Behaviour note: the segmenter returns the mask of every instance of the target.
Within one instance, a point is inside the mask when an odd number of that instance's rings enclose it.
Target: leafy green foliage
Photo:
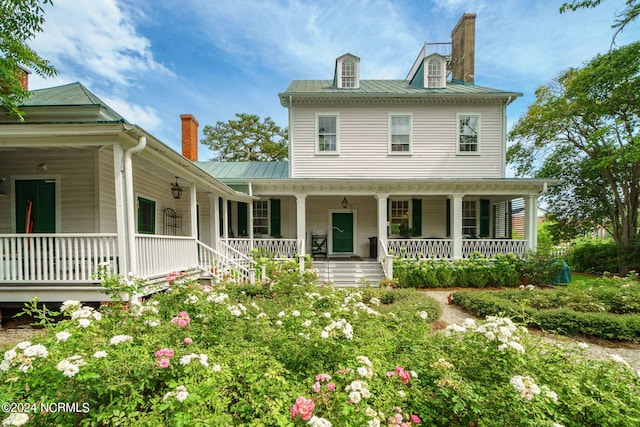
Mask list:
[[[623,340],[640,340],[640,282],[635,274],[627,278],[604,278],[590,281],[588,288],[580,289],[574,288],[564,289],[534,289],[508,290],[493,292],[476,292],[462,291],[453,294],[454,302],[478,316],[506,315],[515,321],[542,328],[542,329],[570,335],[589,335],[606,339]]]
[[[549,202],[549,217],[556,222],[555,235],[561,227],[567,235],[584,232],[598,225],[605,226],[611,233],[622,255],[638,235],[638,213],[640,203],[640,41],[592,58],[582,69],[569,69],[549,85],[536,89],[536,101],[510,132],[509,139],[514,142],[508,150],[507,159],[515,167],[518,175],[561,179],[563,183],[550,188],[547,198]],[[622,257],[619,261],[621,273],[626,273],[628,266]]]
[[[296,284],[303,291],[279,295],[277,279],[260,287],[264,292],[250,293],[234,284],[203,285],[179,275],[167,291],[141,302],[132,302],[118,314],[87,309],[77,302],[66,302],[62,309],[69,318],[41,337],[41,344],[23,343],[5,350],[0,363],[0,401],[30,403],[76,402],[79,411],[32,411],[27,414],[30,424],[46,426],[66,425],[189,426],[193,425],[256,426],[303,426],[311,421],[291,412],[294,407],[318,418],[326,419],[334,426],[361,426],[377,419],[382,425],[403,422],[409,425],[551,426],[556,422],[568,427],[591,425],[606,426],[634,425],[640,421],[640,380],[636,373],[619,363],[588,361],[577,347],[560,348],[499,318],[478,326],[472,320],[445,333],[430,330],[429,323],[440,315],[433,300],[414,290],[353,289],[345,290]],[[485,335],[491,324],[499,339]],[[525,377],[527,382],[516,386],[515,380]],[[297,401],[309,403],[300,409]],[[382,299],[395,301],[385,306]]]
[[[29,96],[29,91],[23,89],[20,82],[21,66],[26,67],[44,77],[54,76],[57,72],[53,66],[46,60],[42,58],[32,49],[27,45],[28,41],[34,38],[37,33],[42,31],[42,25],[44,21],[44,10],[42,5],[52,4],[52,0],[3,0],[0,4],[0,61],[0,80],[1,84],[0,97],[0,106],[7,114],[15,116],[22,121],[23,113],[18,109],[22,102]]]
[[[277,161],[286,159],[288,156],[287,129],[279,127],[269,116],[261,120],[257,115],[236,113],[237,120],[230,120],[226,122],[218,121],[215,126],[206,125],[203,129],[204,138],[200,141],[216,153],[213,160],[220,161]]]

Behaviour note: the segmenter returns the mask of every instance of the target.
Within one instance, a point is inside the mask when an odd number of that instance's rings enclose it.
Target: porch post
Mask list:
[[[228,215],[229,209],[229,201],[223,197],[222,201],[223,200],[222,206],[223,210],[222,214],[223,216],[223,236],[224,240],[228,243],[229,233],[229,213]]]
[[[247,223],[248,231],[248,236],[250,241],[250,245],[251,251],[254,247],[254,240],[253,219],[253,201],[249,201],[248,203],[247,201],[248,207],[248,225]]]
[[[296,194],[296,230],[297,240],[300,244],[298,251],[301,258],[300,261],[300,273],[304,272],[304,259],[306,252],[306,194]]]
[[[527,241],[527,249],[531,251],[536,250],[537,246],[537,195],[530,195],[527,197],[525,197],[525,205],[524,209],[525,221],[525,238]]]
[[[452,214],[451,223],[451,230],[450,228],[452,243],[452,253],[453,259],[461,259],[463,256],[462,223],[462,201],[464,194],[457,193],[452,195],[452,202],[451,216]]]
[[[123,164],[123,156],[124,152],[122,146],[116,144],[113,146],[114,166],[114,177],[116,212],[116,224],[118,252],[118,266],[113,266],[113,271],[117,271],[119,274],[124,275],[128,274],[129,270],[127,236],[126,215],[126,199],[124,193]]]
[[[220,217],[219,202],[219,197],[216,195],[209,195],[210,212],[213,214],[213,218],[210,222],[211,243],[211,247],[217,251],[219,251],[220,229],[219,221]]]
[[[198,234],[197,227],[197,192],[196,188],[195,183],[192,183],[190,190],[190,233],[191,237],[195,237],[197,239]]]
[[[376,194],[377,204],[377,236],[379,241],[387,242],[387,227],[388,229],[387,218],[388,213],[387,210],[387,206],[388,194]],[[380,261],[384,255],[378,251],[378,260]]]

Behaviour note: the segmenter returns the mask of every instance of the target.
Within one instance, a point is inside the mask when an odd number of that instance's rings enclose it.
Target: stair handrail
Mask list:
[[[251,284],[255,284],[256,280],[256,262],[250,258],[233,248],[224,242],[220,242],[226,253],[222,253],[197,240],[198,248],[198,255],[200,268],[211,273],[218,279],[223,279],[225,275],[239,276],[244,280]],[[204,255],[208,253],[214,257],[216,261],[222,265],[223,271],[214,270],[203,261]],[[231,252],[235,257],[228,256]],[[233,277],[237,279],[240,277]]]
[[[378,240],[379,259],[386,279],[393,279],[393,256],[388,253],[387,246],[387,242],[385,238],[380,237]]]

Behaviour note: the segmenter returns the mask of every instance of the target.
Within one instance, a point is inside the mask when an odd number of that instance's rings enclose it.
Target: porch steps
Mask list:
[[[359,260],[355,261],[347,260],[340,260],[336,261],[332,260],[326,261],[314,260],[313,265],[318,272],[318,279],[320,283],[329,282],[338,287],[354,287],[361,286],[365,280],[370,286],[376,286],[378,282],[384,278],[384,274],[380,263],[374,260]]]

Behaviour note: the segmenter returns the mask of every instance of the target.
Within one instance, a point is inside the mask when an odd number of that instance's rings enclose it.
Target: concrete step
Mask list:
[[[342,286],[349,287],[362,285],[365,280],[370,285],[375,285],[385,277],[381,265],[376,261],[337,261],[331,260],[329,261],[314,261],[313,266],[317,270],[320,283],[329,282],[336,286]]]

